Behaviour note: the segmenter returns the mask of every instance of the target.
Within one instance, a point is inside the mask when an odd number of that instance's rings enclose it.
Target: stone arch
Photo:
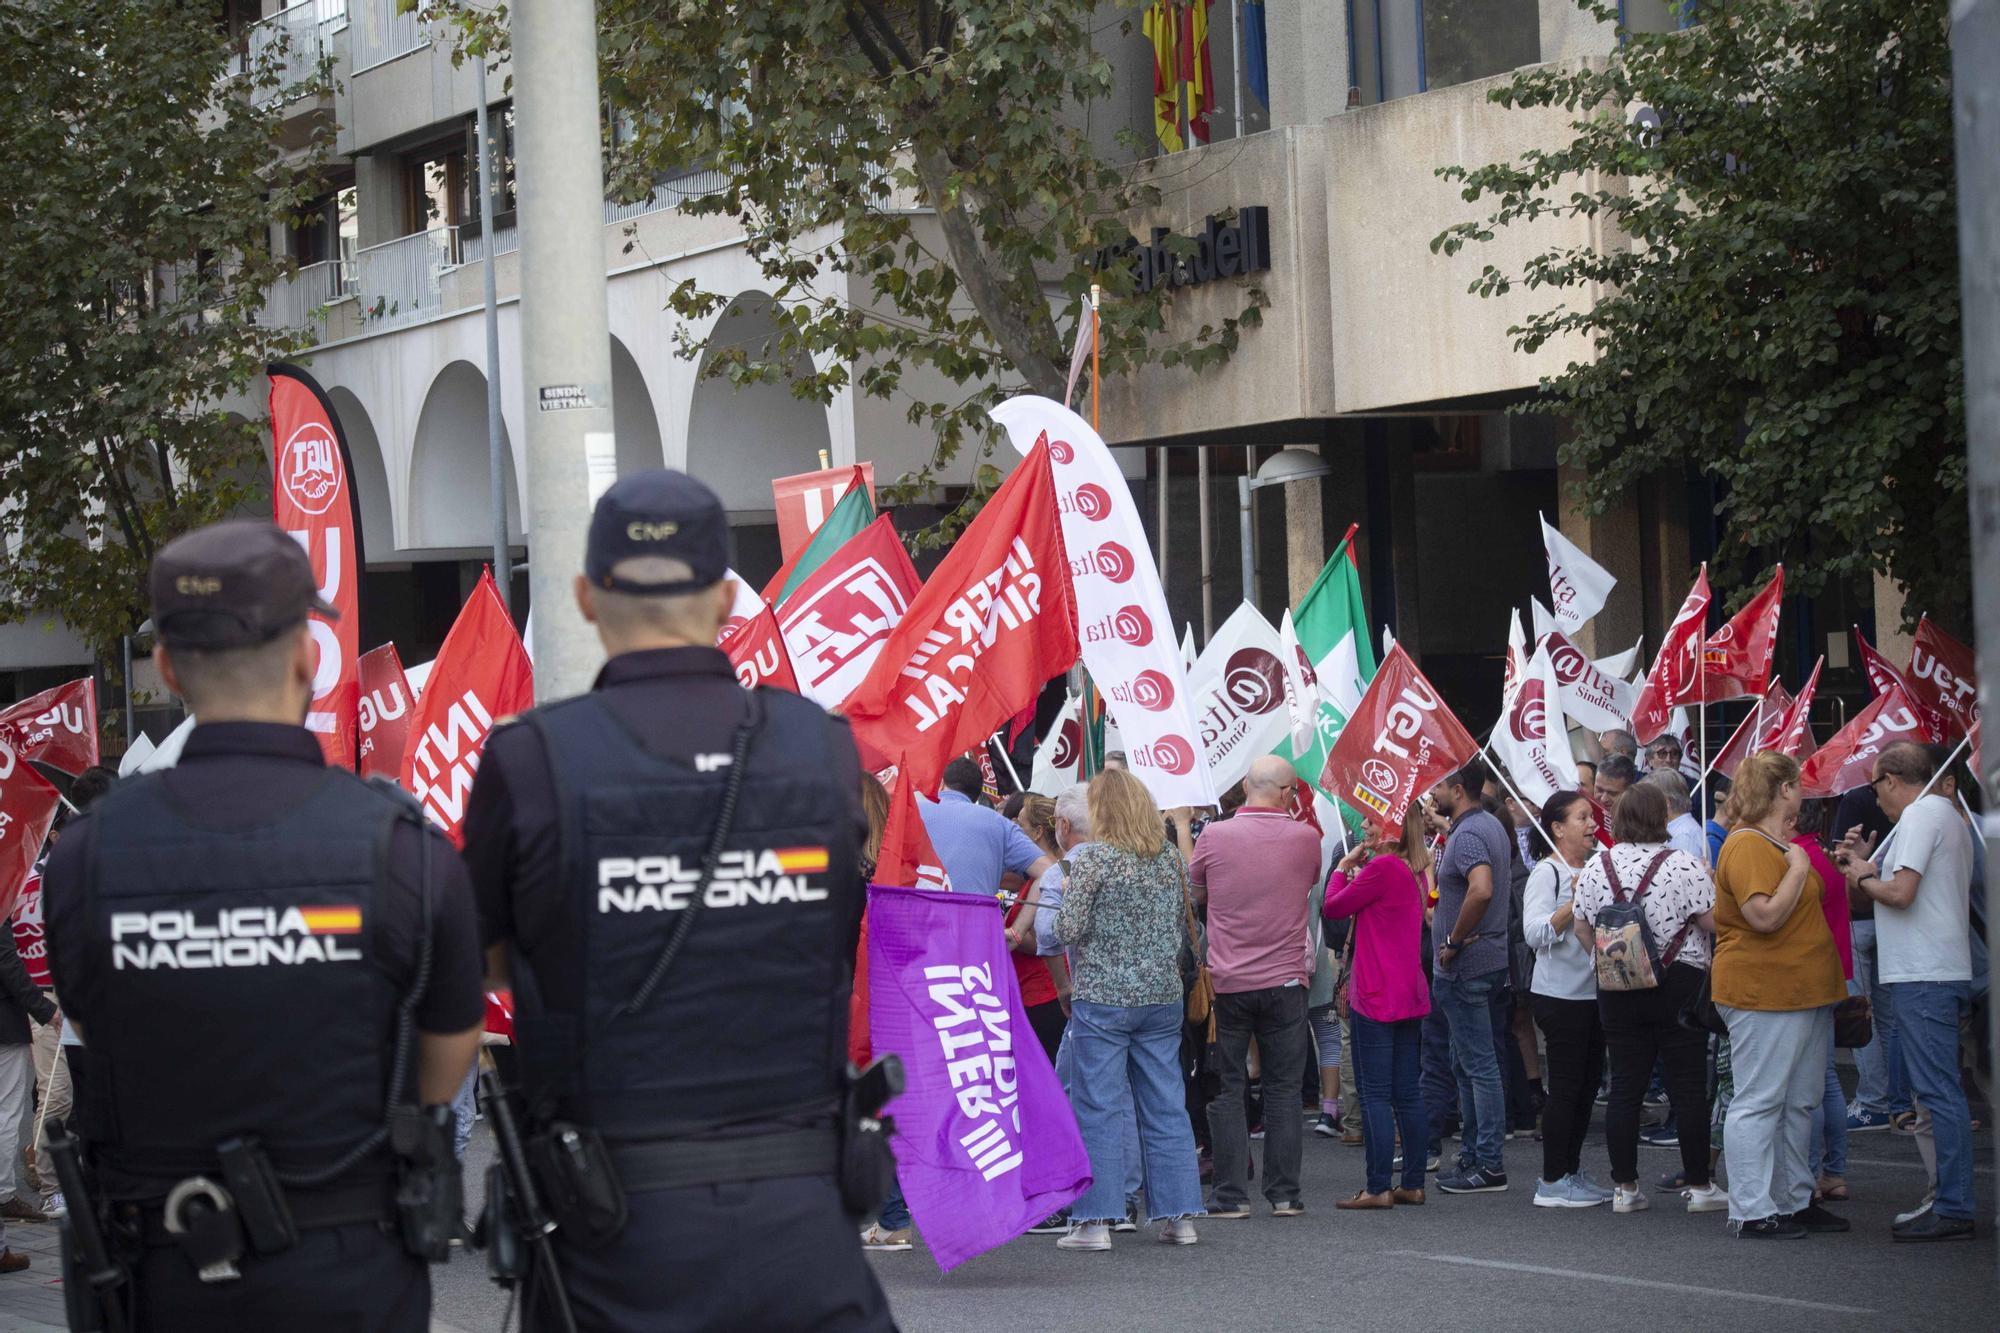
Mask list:
[[[794,396],[786,382],[750,385],[739,389],[725,379],[706,375],[719,349],[738,345],[760,355],[778,333],[775,302],[765,293],[750,291],[737,295],[716,322],[693,389],[687,436],[687,470],[712,486],[731,512],[772,512],[771,478],[819,469],[819,451],[832,447],[826,412],[818,403]],[[811,373],[810,360],[802,354],[790,370],[800,377]]]
[[[332,386],[326,390],[348,446],[350,469],[349,480],[358,504],[364,560],[376,563],[386,561],[402,544],[395,523],[384,452],[370,415],[357,396],[345,386]]]
[[[665,454],[660,427],[641,367],[624,342],[614,335],[611,339],[611,356],[618,476],[665,467]]]
[[[413,436],[406,504],[405,547],[416,551],[491,550],[492,533],[488,504],[490,481],[486,416],[485,375],[469,362],[461,360],[445,365],[427,391]],[[505,468],[503,480],[510,543],[522,541],[521,509],[511,447],[503,420],[501,427]]]

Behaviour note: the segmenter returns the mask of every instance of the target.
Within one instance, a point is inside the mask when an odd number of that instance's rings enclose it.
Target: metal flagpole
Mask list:
[[[1024,792],[1028,790],[1022,781],[1008,753],[1003,739],[1004,729],[989,737],[989,742],[997,751],[1017,791]]]
[[[1090,298],[1091,305],[1092,369],[1092,430],[1101,436],[1100,411],[1099,403],[1100,363],[1099,318],[1101,288],[1099,284],[1092,284]]]
[[[1705,648],[1707,616],[1704,611],[1703,632],[1697,643],[1698,724],[1696,742],[1706,759],[1705,690]],[[1704,765],[1697,789],[1694,807],[1698,818],[1705,825],[1708,818],[1706,799],[1708,772]],[[1704,863],[1709,861],[1707,836],[1702,839]]]
[[[1239,0],[1231,0],[1232,72],[1233,115],[1235,138],[1244,137],[1243,104],[1244,72],[1242,66],[1242,48]]]

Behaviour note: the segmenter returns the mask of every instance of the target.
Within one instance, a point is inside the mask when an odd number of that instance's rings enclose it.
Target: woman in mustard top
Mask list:
[[[1820,901],[1828,888],[1812,868],[1806,852],[1784,836],[1802,801],[1799,764],[1781,753],[1754,754],[1740,767],[1724,809],[1724,822],[1734,829],[1725,842],[1716,868],[1716,943],[1711,981],[1713,999],[1728,1026],[1735,1089],[1725,1125],[1731,1224],[1742,1239],[1795,1239],[1813,1231],[1846,1231],[1850,1222],[1812,1202],[1814,1175],[1809,1158],[1812,1128],[1824,1090],[1824,1054],[1831,1039],[1833,1006],[1845,995],[1839,959]]]

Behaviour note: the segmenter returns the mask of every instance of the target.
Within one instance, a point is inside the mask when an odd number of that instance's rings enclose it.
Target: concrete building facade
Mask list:
[[[1698,481],[1661,479],[1612,514],[1587,516],[1570,505],[1557,458],[1562,422],[1505,410],[1532,400],[1539,380],[1590,349],[1556,344],[1524,355],[1506,332],[1540,297],[1524,290],[1486,301],[1466,291],[1485,263],[1508,266],[1553,243],[1605,240],[1566,220],[1517,229],[1454,259],[1431,253],[1430,238],[1474,213],[1436,168],[1504,160],[1564,134],[1562,114],[1508,110],[1486,100],[1492,86],[1521,64],[1605,59],[1617,38],[1563,0],[1267,0],[1267,106],[1240,72],[1227,0],[1211,10],[1218,103],[1210,145],[1137,164],[1161,190],[1160,206],[1131,226],[1197,234],[1208,221],[1261,209],[1268,269],[1178,291],[1168,332],[1235,313],[1253,283],[1269,304],[1228,365],[1203,374],[1154,369],[1104,386],[1102,421],[1164,554],[1169,602],[1201,635],[1233,610],[1242,588],[1234,479],[1284,445],[1322,454],[1331,476],[1261,493],[1253,508],[1256,590],[1273,620],[1353,522],[1374,619],[1392,626],[1471,724],[1492,720],[1508,609],[1547,587],[1535,512],[1545,512],[1621,578],[1611,606],[1585,634],[1587,649],[1609,654],[1645,634],[1650,653],[1712,537],[1697,518],[1709,502]],[[473,185],[474,68],[452,61],[448,34],[386,0],[230,0],[223,8],[249,45],[284,30],[305,53],[330,59],[338,91],[287,105],[287,120],[328,116],[340,128],[323,222],[276,238],[301,268],[269,296],[267,318],[307,330],[315,345],[301,359],[332,396],[351,448],[366,551],[363,646],[395,638],[408,662],[434,651],[490,546],[481,284],[490,261],[497,284],[511,529],[525,552],[517,479],[526,475],[519,385],[518,268],[511,166],[483,201]],[[720,186],[715,174],[691,167],[635,206],[607,202],[599,236],[608,288],[619,470],[669,465],[703,476],[729,504],[744,573],[762,579],[779,563],[770,478],[867,458],[883,480],[913,468],[933,446],[896,403],[842,394],[823,408],[770,384],[736,390],[675,350],[686,337],[761,342],[777,312],[730,219],[686,215],[678,204]],[[1096,39],[1119,75],[1110,106],[1091,125],[1151,135],[1151,51],[1128,11],[1108,7]],[[82,648],[57,625],[0,627],[0,700],[74,673]],[[667,292],[688,279],[734,298],[709,328],[686,327],[667,309]],[[1661,30],[1672,22],[1666,0],[1626,0],[1627,23]],[[1840,622],[1802,626],[1791,657],[1821,651]],[[503,163],[511,143],[512,106],[500,99],[489,109]],[[506,87],[503,67],[486,84],[497,99]]]

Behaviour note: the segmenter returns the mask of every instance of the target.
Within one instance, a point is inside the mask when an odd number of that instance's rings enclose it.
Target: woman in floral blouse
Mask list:
[[[1068,949],[1073,985],[1071,1097],[1092,1166],[1094,1185],[1072,1207],[1072,1226],[1057,1244],[1069,1250],[1109,1250],[1109,1223],[1124,1216],[1120,1120],[1127,1078],[1135,1101],[1144,1162],[1146,1200],[1163,1244],[1195,1244],[1193,1217],[1203,1211],[1195,1144],[1185,1102],[1179,1058],[1184,1006],[1179,954],[1188,936],[1186,868],[1180,852],[1166,844],[1160,814],[1145,786],[1126,770],[1106,770],[1091,781],[1088,800],[1093,842],[1074,848],[1065,866],[1066,889],[1053,934]]]

